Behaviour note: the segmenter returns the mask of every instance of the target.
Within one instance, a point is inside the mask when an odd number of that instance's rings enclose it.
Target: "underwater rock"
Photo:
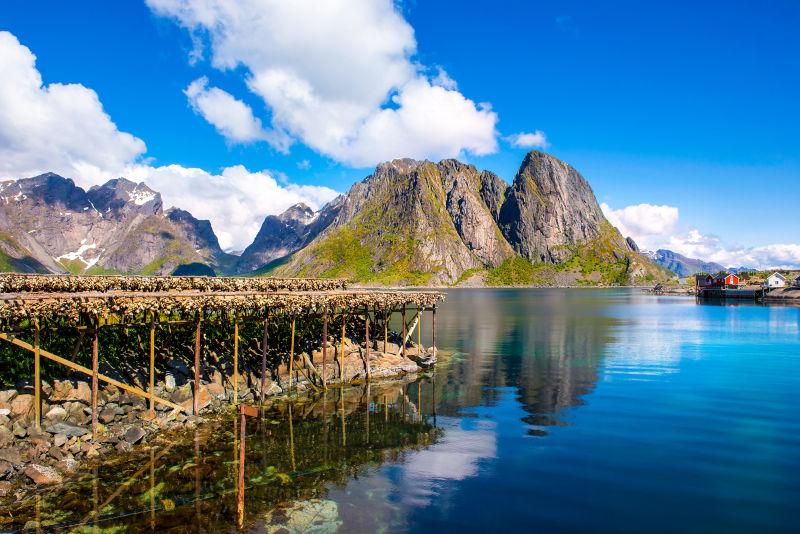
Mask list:
[[[317,499],[293,503],[290,507],[269,512],[265,515],[266,531],[271,534],[283,533],[296,534],[306,533],[317,534],[334,534],[340,527],[343,522],[339,519],[338,508],[336,501]]]

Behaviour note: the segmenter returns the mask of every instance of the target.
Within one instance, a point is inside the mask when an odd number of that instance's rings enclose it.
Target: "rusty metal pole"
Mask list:
[[[154,417],[154,393],[155,379],[154,374],[155,352],[154,346],[155,338],[155,313],[153,313],[151,319],[149,333],[149,409],[150,417]]]
[[[402,320],[402,338],[401,343],[402,341],[401,352],[403,357],[406,358],[406,341],[405,341],[407,333],[406,318],[406,308],[405,303],[402,308],[401,316]]]
[[[268,335],[269,313],[269,307],[266,310],[266,315],[264,321],[264,330],[262,342],[261,380],[260,393],[260,401],[262,405],[265,399],[266,381],[266,364],[268,345]]]
[[[371,378],[370,361],[370,348],[369,325],[370,321],[369,310],[368,306],[365,306],[365,359],[366,375],[368,382]]]
[[[91,393],[92,411],[92,431],[93,435],[97,435],[98,425],[97,403],[98,399],[98,381],[99,359],[98,337],[99,319],[95,320],[95,326],[93,334],[92,347],[92,389]]]
[[[200,346],[201,340],[201,321],[200,312],[196,312],[196,325],[194,349],[194,388],[193,411],[196,416],[199,410],[200,373],[200,354],[201,350]]]
[[[239,356],[238,358],[239,340],[239,326],[238,315],[234,319],[234,336],[233,343],[234,341],[233,354],[233,390],[234,388],[233,400],[234,404],[238,404],[239,400],[238,393],[238,381],[239,377],[238,364]]]
[[[40,328],[38,319],[34,319],[34,372],[35,376],[34,381],[35,423],[37,431],[41,428],[41,365],[40,342]]]
[[[326,376],[327,354],[328,332],[328,310],[326,306],[323,312],[323,321],[322,344],[322,357],[323,361],[322,370],[322,377],[323,389],[327,389]]]

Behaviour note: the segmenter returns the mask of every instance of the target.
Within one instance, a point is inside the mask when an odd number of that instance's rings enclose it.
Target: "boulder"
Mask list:
[[[0,391],[0,403],[9,403],[18,393],[16,389],[12,389],[8,390]]]
[[[37,464],[31,464],[24,470],[24,474],[33,481],[36,485],[43,485],[58,484],[64,480],[59,473],[54,469],[50,467]]]
[[[173,403],[179,404],[183,404],[184,402],[193,398],[192,385],[189,383],[187,383],[175,389],[172,394],[171,399]]]
[[[67,418],[68,414],[66,410],[61,406],[55,406],[48,411],[45,415],[45,418],[52,421],[63,421]]]
[[[213,397],[209,390],[208,385],[204,386],[201,386],[198,392],[198,411],[201,411],[206,408],[211,404]],[[179,403],[187,412],[192,412],[194,405],[194,400],[193,397]]]
[[[220,384],[214,382],[209,384],[205,387],[212,396],[217,399],[225,399],[226,393],[225,388]]]
[[[17,417],[26,418],[31,417],[34,411],[34,395],[24,394],[18,395],[11,400],[11,412],[12,416]]]
[[[24,425],[22,425],[19,421],[15,421],[12,428],[12,432],[16,438],[23,438],[28,434],[27,430]]]
[[[51,434],[62,434],[68,437],[80,437],[89,434],[89,430],[85,428],[71,424],[67,422],[57,422],[47,427],[45,430]]]
[[[52,402],[58,402],[75,401],[89,403],[91,402],[91,388],[86,382],[78,381],[74,387],[72,381],[54,381],[53,389],[49,400]]]
[[[22,464],[22,457],[21,453],[18,449],[15,448],[11,449],[0,450],[0,460],[8,462],[14,465],[18,465]]]
[[[11,491],[11,483],[6,481],[2,481],[1,483],[0,481],[0,498],[7,496]]]
[[[67,454],[64,459],[58,462],[56,466],[58,470],[62,472],[69,473],[73,471],[78,467],[78,463],[71,454]]]
[[[107,424],[112,423],[115,419],[117,415],[117,409],[114,407],[106,407],[98,414],[98,418],[102,423]]]
[[[4,426],[0,426],[0,447],[4,447],[9,445],[14,442],[14,437],[12,431],[8,428]]]
[[[399,345],[390,342],[385,344],[382,340],[376,340],[373,345],[375,350],[386,353],[395,354],[400,354],[400,349]]]

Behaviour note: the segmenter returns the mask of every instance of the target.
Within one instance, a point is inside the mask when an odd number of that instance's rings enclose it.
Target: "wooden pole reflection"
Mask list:
[[[290,457],[292,469],[293,472],[296,471],[295,454],[294,440],[293,429],[293,421],[292,406],[290,402],[288,410],[289,410],[289,426],[290,448]]]

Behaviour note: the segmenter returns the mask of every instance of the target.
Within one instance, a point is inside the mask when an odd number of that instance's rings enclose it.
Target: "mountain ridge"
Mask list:
[[[400,158],[377,165],[374,172],[316,212],[305,204],[295,204],[279,215],[266,216],[253,242],[238,257],[223,251],[209,221],[199,220],[178,206],[165,210],[159,193],[142,184],[119,177],[84,191],[71,180],[51,173],[0,184],[0,264],[16,270],[99,273],[170,274],[180,267],[179,272],[206,272],[204,265],[221,274],[276,274],[286,276],[344,276],[360,283],[384,285],[455,285],[463,282],[529,284],[538,282],[551,285],[647,283],[668,278],[665,271],[649,261],[605,219],[588,182],[571,166],[541,151],[527,153],[511,185],[491,172],[450,158],[437,163]]]

